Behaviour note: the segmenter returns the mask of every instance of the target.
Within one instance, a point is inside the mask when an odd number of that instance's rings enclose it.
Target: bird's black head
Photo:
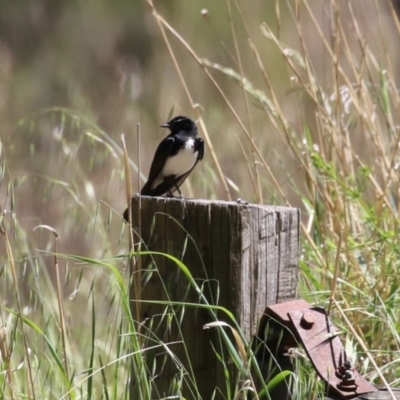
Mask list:
[[[190,118],[183,116],[177,116],[170,120],[168,123],[161,125],[161,127],[169,128],[170,129],[172,134],[174,134],[184,131],[182,132],[189,133],[195,135],[197,134],[197,129],[196,125]]]

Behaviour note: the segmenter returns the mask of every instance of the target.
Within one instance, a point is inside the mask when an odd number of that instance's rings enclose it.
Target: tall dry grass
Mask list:
[[[301,297],[330,309],[332,319],[342,328],[347,350],[361,372],[374,382],[387,381],[394,386],[399,378],[399,280],[398,276],[399,166],[399,63],[397,51],[400,24],[390,1],[318,2],[299,0],[250,5],[235,0],[208,4],[203,16],[197,4],[176,2],[177,10],[148,0],[142,15],[156,40],[157,53],[148,71],[141,70],[147,97],[130,98],[113,122],[97,115],[79,88],[78,76],[70,84],[74,105],[82,105],[81,113],[56,105],[18,117],[12,135],[2,136],[1,181],[2,213],[1,314],[1,394],[10,398],[127,398],[130,367],[144,380],[137,390],[142,399],[154,396],[150,372],[144,364],[143,342],[148,350],[163,346],[158,337],[138,329],[140,321],[130,314],[128,293],[129,269],[125,258],[129,245],[120,215],[126,204],[122,145],[117,127],[125,127],[134,189],[138,186],[135,122],[142,122],[142,175],[146,174],[157,140],[155,127],[171,113],[187,114],[197,120],[209,154],[196,170],[184,190],[192,196],[225,199],[241,197],[248,201],[290,205],[302,208]],[[301,361],[295,396],[322,391],[306,362]],[[59,235],[56,251],[51,231],[32,228],[49,224]],[[182,370],[182,379],[175,382],[174,393],[178,393],[188,375]],[[126,69],[124,78],[137,79],[137,69]],[[149,111],[140,103],[141,98],[154,105]],[[100,21],[105,25],[107,10],[102,10]],[[190,382],[195,399],[196,385]],[[227,398],[233,398],[235,393],[224,393]]]

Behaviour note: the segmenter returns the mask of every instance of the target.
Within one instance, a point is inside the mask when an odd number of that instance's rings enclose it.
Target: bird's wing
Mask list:
[[[204,142],[202,138],[197,138],[195,144],[195,150],[199,151],[198,152],[198,155],[196,163],[201,160],[203,159],[204,155]]]
[[[172,154],[174,146],[175,141],[175,137],[167,137],[160,143],[155,153],[151,166],[149,174],[148,180],[141,190],[141,195],[150,195],[151,190],[154,183],[157,179],[162,171],[168,157]]]

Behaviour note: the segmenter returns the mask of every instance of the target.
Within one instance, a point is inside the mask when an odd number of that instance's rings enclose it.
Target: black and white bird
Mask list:
[[[197,125],[191,119],[184,116],[176,116],[167,123],[160,127],[169,128],[171,132],[166,138],[161,141],[155,153],[150,170],[148,180],[141,190],[141,195],[148,196],[161,196],[165,194],[171,196],[177,191],[181,196],[180,187],[199,161],[204,157],[204,143],[203,139],[198,137]]]

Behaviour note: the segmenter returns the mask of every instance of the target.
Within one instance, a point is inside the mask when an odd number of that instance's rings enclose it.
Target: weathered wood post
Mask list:
[[[223,306],[233,313],[247,339],[257,332],[258,321],[267,305],[293,299],[296,295],[298,275],[300,211],[294,208],[269,206],[228,202],[159,197],[141,197],[141,236],[147,250],[167,253],[183,261],[211,303]],[[171,342],[170,349],[195,376],[198,389],[204,399],[210,399],[215,387],[225,388],[226,384],[223,369],[215,354],[213,347],[219,352],[227,352],[217,343],[215,330],[203,330],[203,325],[210,321],[208,312],[199,308],[177,307],[177,314],[182,316],[181,321],[171,321],[171,326],[166,330],[165,304],[150,304],[142,303],[143,318],[148,317],[151,330],[166,343]],[[187,280],[177,266],[170,260],[161,256],[146,256],[141,259],[144,278],[142,300],[161,301],[168,300],[199,304],[199,295],[190,288]],[[157,362],[154,374],[159,396],[165,396],[178,369],[173,362],[163,363],[162,349],[152,355]],[[132,198],[132,227],[137,230],[139,218],[139,196]],[[219,312],[218,317],[228,322],[224,314]],[[216,399],[222,398],[217,392]],[[153,269],[156,264],[158,273]]]

